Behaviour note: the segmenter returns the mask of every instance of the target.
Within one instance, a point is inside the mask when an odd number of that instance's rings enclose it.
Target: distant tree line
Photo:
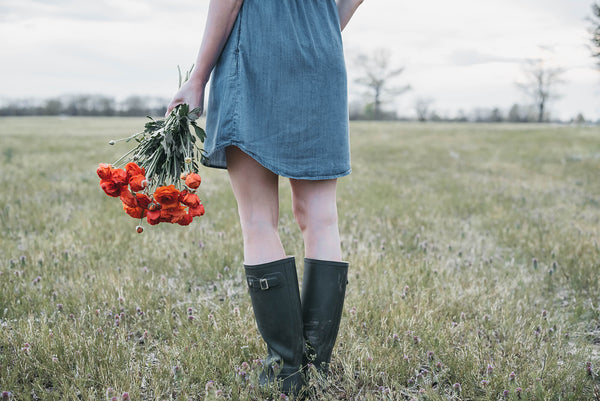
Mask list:
[[[158,97],[130,96],[121,101],[117,101],[112,96],[80,94],[78,95],[67,95],[40,100],[36,99],[16,99],[0,101],[0,116],[56,116],[60,115],[77,116],[160,116],[165,113],[168,100]]]
[[[468,111],[460,110],[454,114],[441,114],[433,108],[433,100],[417,99],[413,107],[415,117],[408,117],[399,115],[395,112],[391,111],[382,111],[378,120],[389,120],[431,122],[464,122],[487,123],[533,123],[540,122],[539,112],[539,108],[533,105],[513,104],[509,109],[502,109],[498,107],[484,108],[486,107],[478,107]],[[349,108],[351,120],[375,120],[371,105],[358,101],[351,103]],[[594,122],[588,121],[582,113],[579,113],[566,121],[552,120],[548,114],[544,114],[542,121],[580,124]]]

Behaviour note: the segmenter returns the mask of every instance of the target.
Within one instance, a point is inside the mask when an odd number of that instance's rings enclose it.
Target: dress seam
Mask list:
[[[237,31],[237,40],[235,52],[236,65],[235,66],[235,79],[236,91],[234,111],[233,120],[233,134],[236,138],[239,134],[238,130],[239,120],[239,109],[240,87],[240,51],[241,33],[243,21],[242,21],[244,9],[243,4],[238,14],[239,23]],[[227,164],[226,155],[225,156],[225,164]]]

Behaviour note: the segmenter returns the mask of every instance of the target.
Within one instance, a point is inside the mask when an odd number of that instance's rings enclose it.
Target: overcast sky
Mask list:
[[[397,79],[396,85],[410,84],[413,89],[397,99],[394,106],[401,115],[410,115],[416,98],[430,98],[437,113],[452,115],[461,109],[467,112],[476,107],[498,107],[506,111],[513,103],[527,102],[514,83],[520,79],[522,60],[529,58],[546,58],[549,64],[565,68],[564,83],[558,88],[563,97],[551,104],[552,114],[568,119],[581,112],[588,118],[600,119],[600,73],[590,55],[587,17],[591,15],[591,0],[366,0],[344,32],[347,63],[350,76],[354,78],[353,60],[357,54],[377,48],[389,48],[395,65],[405,67],[405,72]],[[47,97],[71,93],[98,93],[114,96],[119,99],[131,94],[153,95],[169,98],[177,87],[177,65],[190,66],[195,58],[205,23],[208,0],[0,0],[0,98]],[[360,96],[360,89],[351,84],[351,97]]]

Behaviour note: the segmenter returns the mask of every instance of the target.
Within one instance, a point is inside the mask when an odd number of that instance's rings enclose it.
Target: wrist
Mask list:
[[[188,80],[192,86],[200,86],[204,87],[207,84],[210,74],[207,74],[194,67],[194,68],[191,72]]]

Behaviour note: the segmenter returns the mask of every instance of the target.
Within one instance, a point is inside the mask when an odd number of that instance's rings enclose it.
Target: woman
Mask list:
[[[284,392],[297,392],[303,385],[302,369],[311,363],[326,375],[339,326],[345,293],[348,264],[342,261],[336,204],[336,179],[350,173],[346,79],[341,32],[363,0],[210,0],[207,22],[197,61],[189,79],[175,95],[168,107],[168,113],[178,104],[187,103],[191,108],[202,107],[206,83],[212,73],[206,128],[208,137],[205,146],[207,167],[227,168],[237,202],[244,243],[244,266],[257,325],[269,350],[260,381],[264,385],[278,382]],[[278,234],[278,175],[289,177],[293,196],[293,212],[303,235],[305,256],[302,294],[300,298],[294,257],[287,257]]]

